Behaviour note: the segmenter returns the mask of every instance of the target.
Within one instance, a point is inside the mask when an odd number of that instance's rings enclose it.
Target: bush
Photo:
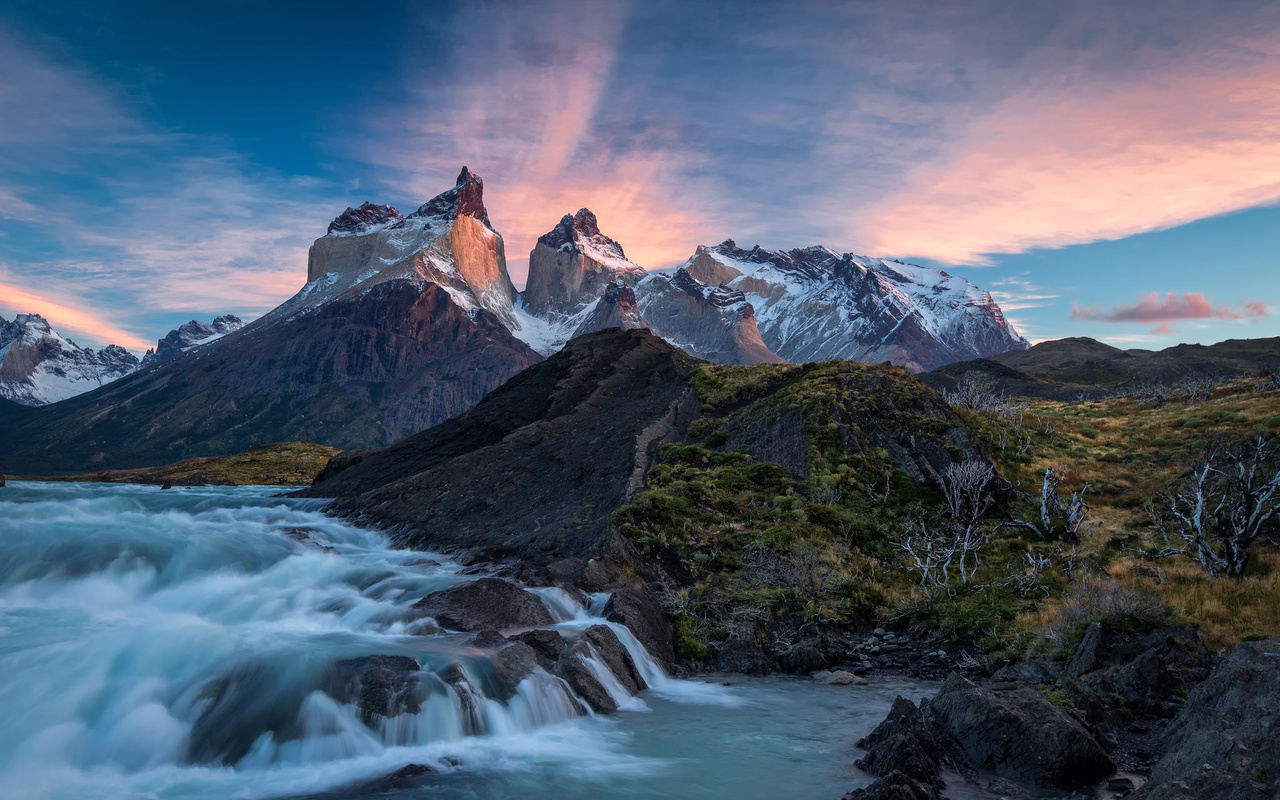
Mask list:
[[[1089,427],[1083,427],[1078,429],[1078,432],[1083,436],[1090,439],[1097,439],[1100,433],[1097,429]]]
[[[1182,422],[1181,427],[1185,429],[1193,429],[1201,427],[1205,424],[1201,418],[1195,417],[1191,417]]]

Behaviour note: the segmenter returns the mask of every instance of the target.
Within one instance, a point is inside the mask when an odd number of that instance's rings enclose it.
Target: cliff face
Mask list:
[[[693,278],[687,270],[679,269],[674,276],[655,274],[648,277],[637,286],[638,308],[641,317],[652,331],[697,356],[720,364],[786,363],[764,344],[756,324],[754,309],[741,292],[714,285],[707,286]]]
[[[542,566],[563,558],[585,558],[611,551],[609,515],[639,488],[659,443],[677,435],[699,407],[688,380],[698,363],[647,331],[613,329],[573,339],[560,353],[522,372],[465,414],[385,449],[339,456],[305,495],[335,497],[332,509],[399,530],[401,542],[417,547],[462,550],[476,560],[497,561],[516,557]]]
[[[600,232],[595,214],[585,208],[572,215],[565,215],[551,231],[541,237],[530,255],[528,281],[522,297],[524,310],[532,315],[546,318],[572,316],[597,299],[611,283],[633,284],[645,275],[644,270],[627,259],[620,244]]]

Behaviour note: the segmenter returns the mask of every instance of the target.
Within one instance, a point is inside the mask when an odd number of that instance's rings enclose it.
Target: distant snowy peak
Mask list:
[[[921,372],[954,361],[988,356],[1029,346],[1006,319],[990,295],[965,280],[938,270],[891,260],[844,254],[819,246],[780,251],[739,248],[731,239],[713,247],[700,247],[684,267],[698,282],[742,291],[754,307],[763,341],[775,352],[793,363],[838,358],[865,361],[891,361]]]
[[[140,367],[144,368],[172,358],[191,348],[214,341],[245,326],[244,322],[233,314],[216,317],[210,324],[193,320],[171,331],[163,338],[158,340],[157,347],[147,351],[141,360]]]
[[[337,236],[363,235],[382,228],[399,223],[404,219],[398,210],[388,205],[377,205],[367,202],[356,208],[348,208],[330,223],[327,234]]]
[[[637,284],[634,291],[640,317],[646,327],[673,344],[694,355],[717,363],[736,364],[781,363],[786,360],[769,348],[761,338],[753,307],[743,292],[723,286],[704,284],[682,268],[673,275],[651,273]]]
[[[553,250],[576,251],[602,264],[624,272],[644,271],[640,267],[628,260],[620,243],[600,232],[596,215],[587,208],[582,208],[575,215],[566,214],[553,229],[538,239],[538,244]]]
[[[0,325],[0,397],[28,406],[42,405],[69,398],[124,376],[137,369],[139,361],[132,353],[116,345],[110,345],[97,352],[80,346],[56,333],[45,319],[37,314],[25,314]]]

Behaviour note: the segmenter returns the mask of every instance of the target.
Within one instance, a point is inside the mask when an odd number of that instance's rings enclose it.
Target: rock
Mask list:
[[[161,490],[165,490],[172,489],[173,485],[171,481],[165,480],[161,486]]]
[[[672,626],[659,601],[641,580],[634,579],[611,595],[604,609],[604,615],[607,620],[625,625],[652,656],[669,668],[675,661]]]
[[[427,765],[415,764],[410,764],[392,773],[371,781],[348,787],[348,791],[356,791],[360,796],[392,793],[418,785],[432,775],[437,774],[437,770]]]
[[[871,774],[886,778],[896,774],[907,777],[915,784],[925,787],[936,795],[945,787],[940,775],[943,766],[947,761],[947,754],[939,742],[937,733],[924,710],[902,697],[897,697],[886,718],[866,737],[857,742],[857,746],[866,750],[868,754],[857,761],[857,766]]]
[[[1140,796],[1147,800],[1191,800],[1196,797],[1235,800],[1274,799],[1280,786],[1280,687],[1280,637],[1264,641],[1240,643],[1188,697],[1185,704],[1168,726],[1162,754]]]
[[[600,624],[587,629],[573,646],[562,653],[555,666],[555,673],[567,682],[573,691],[598,713],[614,713],[618,707],[617,702],[585,660],[593,657],[611,673],[624,690],[633,695],[647,687],[630,656],[611,629]]]
[[[485,630],[478,633],[473,640],[473,646],[483,649],[497,649],[503,647],[508,641],[502,634],[494,630]]]
[[[577,583],[588,591],[596,591],[616,583],[622,577],[622,570],[611,558],[605,557],[588,559],[585,565],[577,577]],[[639,583],[644,593],[648,594],[647,588],[643,588],[643,583],[637,580],[633,583]]]
[[[793,646],[779,657],[779,663],[783,670],[792,673],[808,673],[825,668],[830,664],[830,660],[816,644],[809,642],[802,642]]]
[[[762,644],[753,636],[746,637],[739,635],[729,639],[718,647],[715,662],[717,670],[724,672],[733,672],[745,674],[763,674],[769,672],[769,657]]]
[[[538,630],[526,631],[511,637],[511,640],[522,642],[531,648],[539,665],[545,670],[550,672],[559,656],[567,646],[567,642],[563,635],[553,630],[540,629]]]
[[[362,720],[371,727],[376,727],[378,718],[395,716],[406,713],[413,714],[419,711],[422,698],[417,675],[422,670],[419,662],[410,656],[377,655],[337,662],[332,668],[324,692],[342,702],[353,702],[359,707]]]
[[[1100,744],[1078,719],[1050,703],[1043,694],[1033,689],[998,691],[981,688],[953,673],[930,706],[939,721],[978,767],[998,775],[1047,787],[1074,788],[1112,774],[1115,766]]]
[[[1076,647],[1066,665],[1066,672],[1073,677],[1078,678],[1091,671],[1099,665],[1099,650],[1102,644],[1103,630],[1100,622],[1094,622],[1089,625],[1081,642]]]
[[[494,578],[483,578],[429,594],[413,607],[435,619],[438,624],[449,630],[474,631],[544,626],[554,622],[549,612],[538,597],[505,580]]]
[[[1113,664],[1093,669],[1081,678],[1081,683],[1096,694],[1099,700],[1113,707],[1120,706],[1126,716],[1140,716],[1167,717],[1172,715],[1174,706],[1208,675],[1212,656],[1194,631],[1186,628],[1161,628],[1133,642],[1106,643],[1105,655]]]
[[[541,668],[538,655],[531,646],[523,642],[514,642],[503,648],[494,659],[494,669],[500,685],[499,699],[505,701],[513,695],[515,688],[522,680],[535,671]]]
[[[868,684],[867,680],[848,671],[839,670],[832,673],[829,681],[830,685],[841,686],[863,686]]]
[[[940,800],[941,796],[936,790],[899,772],[894,772],[887,776],[879,779],[869,786],[843,795],[842,800]]]
[[[6,487],[6,480],[3,471],[0,471],[0,488]]]

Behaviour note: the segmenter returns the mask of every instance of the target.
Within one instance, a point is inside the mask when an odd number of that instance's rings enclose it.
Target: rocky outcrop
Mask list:
[[[146,368],[152,365],[175,357],[192,348],[215,340],[244,327],[245,323],[235,315],[224,315],[215,318],[211,323],[204,323],[196,320],[192,320],[171,331],[163,338],[158,340],[157,347],[147,351],[139,364],[139,368]]]
[[[1073,788],[1087,785],[1115,771],[1115,766],[1098,741],[1077,718],[1050,703],[1044,694],[1031,688],[999,692],[980,687],[957,675],[950,678],[929,708],[977,768],[1005,777],[1046,787]]]
[[[1169,725],[1161,756],[1140,796],[1144,800],[1190,800],[1210,797],[1225,800],[1271,800],[1280,794],[1280,715],[1280,637],[1263,641],[1240,643],[1187,698],[1185,705]]]
[[[721,286],[702,284],[686,270],[680,269],[672,276],[653,273],[635,287],[640,316],[651,330],[690,353],[714,362],[728,364],[786,363],[766,346],[756,325],[755,312],[743,293]]]
[[[432,618],[443,628],[459,631],[477,631],[535,627],[549,625],[554,621],[545,606],[537,596],[507,581],[496,578],[484,578],[431,593],[413,606],[416,610]]]
[[[918,707],[899,697],[884,721],[857,745],[868,750],[857,766],[880,778],[862,794],[849,795],[860,800],[883,797],[939,797],[945,788],[944,772],[979,785],[991,781],[1009,780],[1028,786],[1063,789],[1083,788],[1114,772],[1115,765],[1082,720],[1069,711],[1056,706],[1035,689],[995,690],[977,685],[954,673],[934,698],[922,700]]]
[[[614,329],[578,338],[555,356],[521,373],[467,413],[385,449],[366,455],[342,471],[328,471],[304,494],[335,498],[330,509],[389,527],[401,544],[458,551],[472,561],[522,560],[534,569],[568,557],[586,560],[614,550],[609,518],[631,492],[633,473],[643,475],[662,441],[678,436],[699,407],[687,382],[697,363],[647,331]],[[660,436],[647,433],[656,426],[667,432]]]
[[[397,209],[388,205],[376,205],[367,201],[357,208],[348,208],[331,222],[327,230],[328,235],[346,236],[363,235],[385,226],[398,223],[404,219]]]
[[[614,591],[607,602],[603,612],[606,619],[626,626],[651,655],[670,668],[674,664],[673,633],[671,624],[660,603],[644,582],[638,579],[633,579],[620,588]]]
[[[557,675],[565,680],[577,695],[582,698],[598,713],[612,713],[618,709],[618,699],[606,684],[610,676],[627,695],[634,695],[648,687],[633,660],[612,629],[602,625],[595,625],[585,630],[577,642],[561,654],[555,667]],[[593,666],[607,671],[607,675],[597,671]]]
[[[552,230],[540,237],[530,256],[527,284],[522,296],[523,308],[532,315],[546,319],[571,317],[602,296],[610,284],[632,285],[645,275],[644,270],[627,259],[620,244],[600,232],[596,217],[589,209],[583,208],[573,215],[566,214]]]
[[[109,345],[98,351],[82,347],[56,333],[45,319],[37,314],[22,314],[9,323],[0,319],[0,398],[25,406],[39,406],[57,402],[94,389],[129,374],[139,367],[139,359],[118,345]]]

